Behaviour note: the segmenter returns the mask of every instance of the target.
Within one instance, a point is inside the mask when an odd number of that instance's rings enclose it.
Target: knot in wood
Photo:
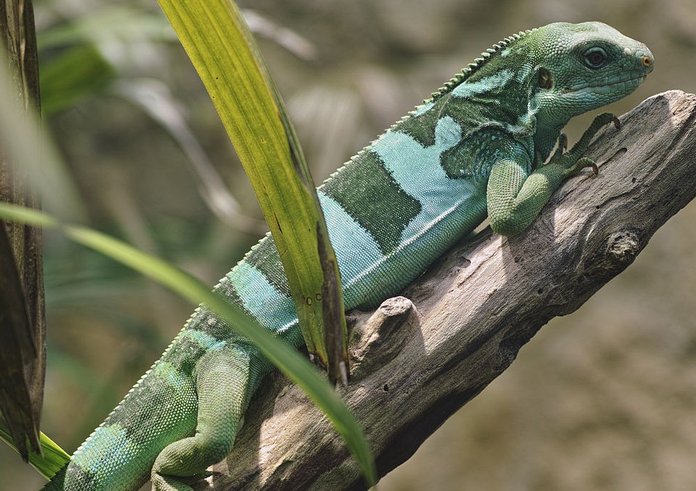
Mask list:
[[[632,263],[637,255],[645,245],[643,235],[640,230],[632,229],[625,229],[606,235],[602,232],[603,238],[598,237],[599,243],[583,262],[583,266],[577,285],[581,285],[583,290],[590,285],[592,293],[607,281],[621,272]],[[575,295],[582,297],[577,291]]]
[[[625,230],[613,233],[608,237],[606,245],[606,256],[609,261],[613,262],[618,269],[622,270],[632,263],[639,252],[642,249],[640,235],[637,230]]]

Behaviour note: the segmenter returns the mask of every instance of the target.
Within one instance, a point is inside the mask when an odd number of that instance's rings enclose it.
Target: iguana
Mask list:
[[[515,34],[492,46],[425,101],[352,158],[317,188],[342,275],[346,308],[373,306],[401,290],[458,240],[474,230],[488,216],[493,232],[513,236],[528,227],[552,194],[569,176],[595,164],[583,155],[596,132],[607,123],[619,121],[610,114],[599,114],[572,150],[566,151],[567,140],[561,130],[572,117],[618,100],[635,90],[653,68],[654,58],[648,47],[599,22],[579,24],[555,23]],[[46,490],[137,490],[150,476],[154,490],[191,490],[186,482],[229,454],[249,399],[271,367],[258,351],[201,305],[162,355],[106,419],[75,452],[69,464],[47,485]],[[271,235],[264,237],[214,288],[245,310],[275,334],[297,348],[303,344],[287,282]]]

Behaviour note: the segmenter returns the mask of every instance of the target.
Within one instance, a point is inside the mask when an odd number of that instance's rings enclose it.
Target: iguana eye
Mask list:
[[[606,53],[603,49],[598,47],[594,47],[587,50],[584,54],[584,61],[586,65],[590,68],[595,69],[603,67],[607,61],[607,57]]]

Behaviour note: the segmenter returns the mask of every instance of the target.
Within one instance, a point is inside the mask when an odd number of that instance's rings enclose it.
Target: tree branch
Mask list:
[[[571,313],[634,260],[657,229],[696,196],[696,96],[672,90],[649,99],[621,118],[623,129],[606,128],[597,138],[588,153],[602,164],[598,178],[585,173],[564,184],[528,231],[509,240],[491,233],[488,229],[455,247],[426,274],[405,291],[404,296],[389,300],[374,313],[353,313],[358,339],[352,344],[353,366],[351,383],[341,394],[364,426],[382,476],[411,456],[421,443],[453,413],[482,390],[512,363],[519,349],[552,317]],[[354,463],[336,432],[300,391],[278,375],[272,375],[253,400],[234,449],[211,480],[213,489],[360,489],[364,487]],[[207,489],[203,482],[197,489]]]

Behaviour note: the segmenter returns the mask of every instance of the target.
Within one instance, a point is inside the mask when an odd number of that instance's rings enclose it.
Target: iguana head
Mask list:
[[[650,50],[642,43],[625,36],[615,29],[601,22],[587,22],[579,24],[559,23],[550,24],[534,31],[525,40],[528,44],[529,53],[536,63],[536,100],[538,104],[538,116],[546,125],[563,126],[571,117],[616,101],[633,92],[653,69],[654,58]]]

